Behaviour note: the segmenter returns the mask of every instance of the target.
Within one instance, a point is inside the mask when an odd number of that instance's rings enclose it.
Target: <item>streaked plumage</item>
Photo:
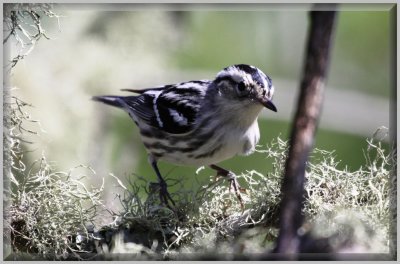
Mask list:
[[[97,96],[92,99],[124,109],[131,117],[139,127],[142,140],[149,153],[150,161],[155,169],[157,160],[162,160],[176,164],[198,166],[214,164],[232,157],[237,154],[246,155],[253,153],[260,136],[257,120],[259,114],[264,106],[276,112],[275,106],[271,102],[274,91],[271,79],[255,67],[243,64],[228,67],[219,72],[213,81],[205,80],[184,82],[182,83],[140,90],[124,89],[140,95],[134,96]],[[162,181],[161,175],[157,175]]]

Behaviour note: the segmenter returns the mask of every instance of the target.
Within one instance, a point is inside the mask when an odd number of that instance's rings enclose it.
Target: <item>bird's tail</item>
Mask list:
[[[92,100],[104,103],[108,105],[110,105],[116,107],[122,108],[124,106],[122,102],[120,101],[122,101],[120,96],[94,96],[93,95]]]

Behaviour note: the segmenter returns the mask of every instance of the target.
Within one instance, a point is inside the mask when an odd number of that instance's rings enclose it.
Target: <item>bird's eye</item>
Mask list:
[[[239,82],[236,88],[236,89],[239,96],[243,96],[247,94],[248,92],[248,90],[244,82]]]

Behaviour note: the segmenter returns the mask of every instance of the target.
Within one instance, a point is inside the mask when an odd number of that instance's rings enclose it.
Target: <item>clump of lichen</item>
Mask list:
[[[5,111],[4,120],[5,127],[3,137],[5,145],[4,153],[5,159],[5,200],[7,206],[5,210],[6,222],[6,230],[5,235],[9,242],[15,257],[20,253],[34,253],[37,258],[56,259],[70,258],[75,255],[79,258],[78,252],[82,252],[76,237],[77,235],[84,236],[90,236],[86,228],[88,224],[93,223],[98,214],[101,203],[100,196],[104,186],[97,188],[89,188],[85,186],[83,179],[85,175],[81,173],[77,176],[72,173],[79,168],[72,169],[68,172],[57,171],[50,165],[45,156],[29,165],[25,165],[24,155],[29,153],[24,148],[22,143],[29,144],[26,139],[28,135],[38,133],[24,128],[27,122],[38,122],[31,118],[27,110],[28,104],[15,97],[5,97],[4,107]],[[86,168],[90,173],[94,173],[90,168]]]
[[[265,253],[272,249],[278,234],[280,187],[288,146],[287,142],[277,138],[263,152],[275,168],[266,175],[253,171],[248,171],[236,176],[245,188],[247,193],[242,193],[246,209],[242,211],[238,201],[228,182],[223,179],[210,178],[210,182],[193,194],[189,200],[187,195],[177,203],[185,209],[177,213],[165,208],[169,213],[166,222],[173,223],[174,228],[160,229],[163,238],[146,248],[158,249],[145,256],[150,259],[174,259],[190,259],[198,257],[207,259],[207,256],[221,256],[226,260],[238,255],[249,256]],[[366,164],[356,171],[341,170],[337,168],[338,163],[335,159],[334,152],[315,149],[312,154],[313,158],[307,165],[306,200],[304,211],[306,221],[302,229],[303,233],[311,233],[314,237],[326,239],[332,252],[387,253],[392,251],[393,231],[392,227],[395,186],[393,176],[394,152],[385,150],[381,141],[373,138],[367,140],[365,154]],[[143,211],[136,211],[133,215],[145,222],[154,223],[154,217]],[[137,201],[141,199],[137,196],[126,201]],[[184,214],[183,218],[179,213]]]

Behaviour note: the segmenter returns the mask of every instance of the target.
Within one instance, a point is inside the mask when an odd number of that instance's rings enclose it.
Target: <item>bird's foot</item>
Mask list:
[[[236,195],[239,201],[242,211],[244,211],[244,206],[243,199],[240,193],[245,193],[246,191],[246,189],[241,187],[238,181],[237,182],[236,174],[235,174],[231,171],[227,170],[216,165],[213,164],[209,166],[217,172],[217,176],[221,176],[229,180],[230,184],[230,191],[233,188]]]
[[[158,168],[157,163],[153,156],[150,153],[149,155],[149,162],[155,171],[159,181],[159,188],[160,186],[159,192],[159,196],[161,204],[163,204],[169,208],[169,209],[173,210],[174,206],[175,208],[175,203],[172,199],[170,194],[169,194],[167,189],[167,185],[160,172]],[[169,202],[173,203],[172,204],[172,208],[171,206]]]
[[[168,207],[168,208],[173,209],[174,206],[175,208],[175,203],[172,198],[167,189],[167,185],[165,181],[164,180],[159,182],[160,189],[159,191],[159,195],[161,203]],[[171,206],[172,203],[172,208]]]

